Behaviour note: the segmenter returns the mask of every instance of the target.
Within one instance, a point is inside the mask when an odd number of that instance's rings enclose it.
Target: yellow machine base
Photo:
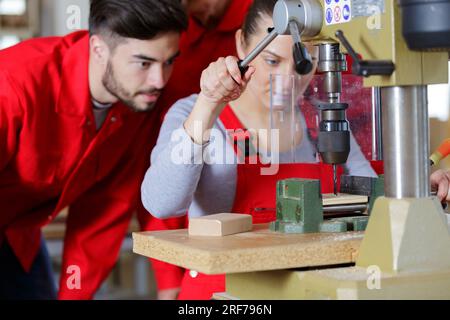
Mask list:
[[[395,274],[377,273],[376,269],[356,267],[348,267],[309,271],[296,271],[288,270],[226,275],[226,282],[227,294],[238,299],[255,299],[270,300],[283,299],[287,300],[294,299],[322,299],[345,300],[396,299],[406,300],[413,299],[450,299],[450,269],[432,272]]]
[[[407,199],[395,199],[380,197],[376,200],[355,266],[323,266],[314,270],[304,269],[232,274],[226,276],[227,294],[240,299],[450,299],[450,237],[448,221],[437,198]]]

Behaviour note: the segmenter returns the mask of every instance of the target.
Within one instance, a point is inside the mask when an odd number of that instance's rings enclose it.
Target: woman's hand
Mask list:
[[[185,130],[195,143],[199,144],[203,144],[209,140],[210,130],[225,106],[231,101],[238,99],[245,89],[255,70],[250,66],[243,77],[238,66],[238,58],[230,56],[225,58],[220,58],[215,62],[211,63],[208,68],[203,71],[200,82],[201,91],[193,109],[184,124]]]
[[[238,65],[238,59],[235,57],[229,56],[225,58],[220,58],[216,61],[210,64],[208,68],[203,71],[200,82],[201,91],[200,94],[201,98],[206,102],[211,104],[221,110],[229,102],[235,100],[240,97],[255,70],[252,66],[247,70],[246,74],[242,76]]]
[[[450,195],[449,191],[450,187],[450,171],[446,171],[440,169],[431,174],[430,181],[431,179],[431,188],[433,191],[437,191],[437,196],[441,202],[444,201],[450,201]]]

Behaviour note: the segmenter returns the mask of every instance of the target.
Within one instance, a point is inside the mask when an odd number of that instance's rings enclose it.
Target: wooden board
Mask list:
[[[356,204],[367,203],[368,201],[368,197],[366,196],[360,195],[344,194],[340,193],[336,196],[335,194],[323,194],[322,196],[322,200],[323,206],[345,205],[346,204]]]
[[[166,231],[133,233],[133,251],[138,254],[160,260],[189,269],[208,274],[234,273],[283,269],[352,263],[356,258],[357,251],[363,236],[362,232],[299,234],[283,234],[270,231],[267,224],[263,225],[255,225],[253,231],[221,237],[189,237],[187,229]]]

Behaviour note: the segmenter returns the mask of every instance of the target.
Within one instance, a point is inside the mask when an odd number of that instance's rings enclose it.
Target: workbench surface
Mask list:
[[[329,233],[299,234],[281,234],[269,230],[267,224],[253,226],[253,231],[221,237],[214,237],[188,236],[188,229],[165,231],[133,233],[133,251],[138,254],[156,259],[207,274],[235,273],[295,268],[334,265],[355,262],[357,252],[363,237],[363,232]]]

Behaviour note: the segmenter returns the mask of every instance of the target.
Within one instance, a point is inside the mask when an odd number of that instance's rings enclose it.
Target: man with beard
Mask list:
[[[52,220],[62,209],[69,206],[59,293],[60,298],[91,298],[114,264],[131,217],[139,201],[139,187],[148,163],[149,154],[157,138],[161,114],[155,104],[172,71],[173,62],[178,55],[180,34],[187,26],[187,18],[179,0],[91,0],[89,33],[85,31],[76,32],[63,37],[33,39],[0,52],[0,299],[51,299],[57,297],[48,255],[41,233],[41,228]]]

